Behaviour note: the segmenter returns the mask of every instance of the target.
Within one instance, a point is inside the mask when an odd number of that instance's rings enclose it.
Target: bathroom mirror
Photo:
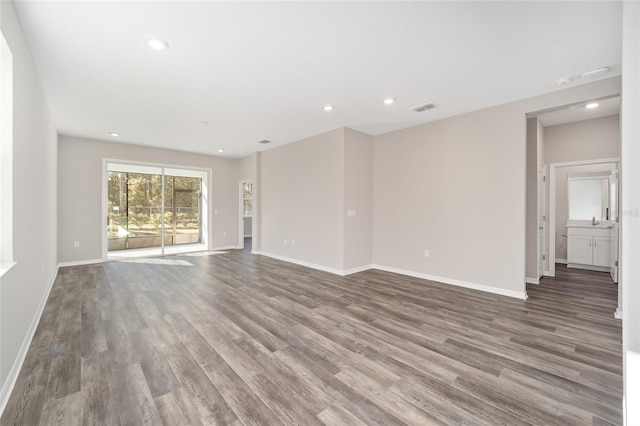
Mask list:
[[[568,188],[569,220],[592,220],[593,216],[597,220],[611,220],[609,205],[609,175],[600,175],[598,176],[568,176]]]

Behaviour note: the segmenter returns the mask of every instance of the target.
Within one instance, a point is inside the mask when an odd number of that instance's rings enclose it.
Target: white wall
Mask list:
[[[262,152],[259,166],[260,172],[258,179],[261,201],[259,214],[260,222],[261,252],[338,271],[343,269],[344,137],[344,129],[336,129],[310,138]]]
[[[60,263],[88,261],[102,258],[102,240],[106,213],[102,212],[102,163],[104,158],[128,161],[134,161],[187,167],[210,168],[212,172],[210,193],[211,231],[210,239],[212,248],[238,246],[238,180],[239,160],[205,155],[65,136],[60,136],[58,144],[58,259]],[[73,241],[80,241],[80,248],[74,248]]]
[[[349,129],[344,129],[344,208],[343,212],[344,222],[344,260],[343,269],[347,271],[372,265],[373,207],[373,138],[369,135]],[[355,212],[355,216],[349,216],[349,211]]]
[[[22,31],[13,3],[2,1],[0,5],[1,29],[13,55],[13,257],[18,264],[0,279],[0,383],[2,387],[0,402],[4,403],[13,384],[37,323],[43,304],[57,272],[56,235],[56,169],[57,165],[56,132],[42,91],[39,77],[28,45]]]
[[[525,293],[524,275],[525,269],[526,147],[526,113],[608,95],[620,93],[620,78],[612,78],[559,91],[374,137],[374,264],[463,285],[470,285],[492,291],[523,297]],[[424,249],[429,249],[431,256],[424,258]]]
[[[623,297],[623,338],[624,394],[625,424],[630,426],[640,424],[640,345],[640,261],[640,186],[640,86],[640,2],[623,2],[623,62],[622,66],[623,76],[623,88],[621,112],[622,146],[621,182],[622,196],[622,226],[621,277]]]

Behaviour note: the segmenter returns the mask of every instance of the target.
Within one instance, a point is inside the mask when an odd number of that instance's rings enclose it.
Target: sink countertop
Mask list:
[[[568,228],[572,227],[581,228],[592,228],[607,229],[611,229],[612,225],[609,223],[600,223],[595,225],[587,224],[567,224],[566,227]]]

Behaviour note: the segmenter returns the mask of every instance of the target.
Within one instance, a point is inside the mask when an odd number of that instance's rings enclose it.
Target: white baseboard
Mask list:
[[[621,309],[617,308],[614,314],[614,318],[622,320],[623,318],[623,313]]]
[[[230,246],[225,246],[213,247],[207,250],[210,251],[218,251],[227,250],[242,249],[245,247],[238,245],[228,245]],[[181,253],[177,253],[175,254],[179,254]]]
[[[300,260],[279,255],[271,253],[260,251],[255,251],[254,254],[256,254],[268,257],[287,262],[327,272],[338,275],[343,275],[343,271],[338,269],[312,263]]]
[[[526,277],[525,280],[526,283],[531,284],[539,285],[540,281],[539,278],[536,278]]]
[[[32,341],[51,290],[57,277],[59,268],[56,268],[53,278],[46,289],[44,294],[40,301],[22,344],[14,362],[0,391],[0,416],[2,415],[15,385]]]
[[[267,252],[257,251],[252,251],[252,254],[262,255],[268,257],[299,265],[326,272],[342,276],[344,276],[363,271],[367,270],[372,269],[373,265],[367,265],[346,270],[342,270],[312,263]]]
[[[609,272],[611,268],[602,266],[588,265],[574,264],[568,263],[567,266],[569,268],[579,269],[584,270],[588,270],[602,272]]]
[[[361,272],[368,270],[373,269],[373,264],[368,264],[370,265],[366,265],[358,267],[348,269],[343,271],[344,276],[353,274]]]
[[[372,268],[376,269],[424,279],[471,289],[478,290],[495,294],[526,300],[528,296],[526,291],[522,292],[512,291],[490,286],[453,279],[425,274],[401,269],[374,264]]]
[[[567,259],[556,258],[555,261],[555,263],[567,264],[568,263]]]
[[[77,266],[93,264],[101,263],[104,261],[101,259],[88,259],[90,260],[86,260],[67,262],[62,262],[58,263],[58,267],[62,267]]]

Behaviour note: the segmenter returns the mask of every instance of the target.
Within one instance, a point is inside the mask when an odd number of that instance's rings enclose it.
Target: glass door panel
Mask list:
[[[108,252],[115,252],[133,249],[145,249],[143,255],[164,253],[162,241],[164,235],[164,247],[188,244],[198,244],[203,242],[202,200],[203,178],[193,176],[196,172],[181,171],[192,176],[162,174],[162,169],[148,166],[109,164],[107,179],[107,230]],[[180,169],[169,169],[172,173],[181,174]]]
[[[161,247],[161,199],[162,195],[161,180],[161,175],[110,171],[108,175],[108,188],[109,192],[108,207],[108,251]]]
[[[166,233],[171,234],[171,245],[190,244],[200,243],[202,241],[201,234],[201,195],[202,179],[198,178],[181,176],[165,176],[165,211],[172,213],[168,216]]]

